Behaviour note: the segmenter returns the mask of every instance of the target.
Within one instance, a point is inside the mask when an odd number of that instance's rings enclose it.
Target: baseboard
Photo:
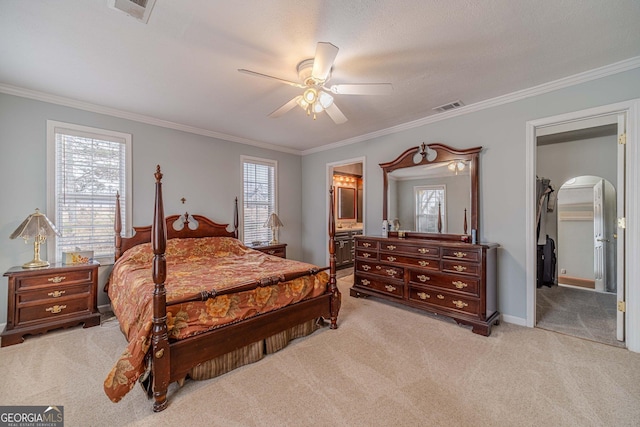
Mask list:
[[[112,311],[111,306],[110,304],[106,304],[104,305],[100,305],[97,307],[99,312],[102,313],[109,311]]]
[[[509,315],[503,314],[501,316],[501,320],[507,323],[515,324],[521,326],[527,326],[526,323],[526,319],[524,318]]]
[[[595,289],[595,280],[569,276],[563,275],[558,275],[558,283],[575,286],[590,289]]]

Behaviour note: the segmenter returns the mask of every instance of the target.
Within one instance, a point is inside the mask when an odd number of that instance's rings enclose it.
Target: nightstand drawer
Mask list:
[[[25,324],[36,321],[44,321],[48,319],[62,317],[70,315],[76,315],[80,313],[89,313],[89,302],[87,298],[79,298],[51,301],[32,305],[26,304],[18,308],[18,316],[20,323],[16,326]]]
[[[44,303],[48,301],[52,304],[55,304],[57,300],[80,295],[85,298],[90,295],[92,284],[84,284],[68,286],[53,286],[46,289],[41,289],[16,293],[16,300],[18,304],[22,304],[37,301]]]
[[[92,270],[88,269],[83,270],[69,271],[62,271],[60,272],[52,271],[39,275],[32,275],[21,277],[16,277],[16,291],[26,288],[30,288],[46,286],[48,287],[65,286],[75,284],[91,284],[93,281],[92,274]]]
[[[277,249],[266,249],[261,251],[265,253],[267,254],[284,258],[286,257],[286,253],[284,248],[279,248]]]
[[[281,243],[268,245],[258,246],[247,246],[250,248],[262,252],[266,254],[283,258],[286,258],[286,248],[287,244]]]

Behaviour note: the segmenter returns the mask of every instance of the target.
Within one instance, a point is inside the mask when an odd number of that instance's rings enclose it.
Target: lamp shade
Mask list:
[[[276,213],[270,213],[269,217],[265,223],[264,223],[263,227],[272,229],[272,239],[270,243],[273,244],[278,243],[276,236],[276,230],[280,227],[284,227],[283,223],[281,221],[277,215]]]
[[[29,215],[10,236],[10,239],[15,239],[19,237],[23,238],[26,243],[29,239],[34,238],[34,256],[33,261],[23,264],[23,268],[36,268],[49,266],[49,263],[40,259],[40,245],[45,242],[48,236],[56,235],[60,236],[59,232],[51,221],[43,214],[37,208],[35,213]]]

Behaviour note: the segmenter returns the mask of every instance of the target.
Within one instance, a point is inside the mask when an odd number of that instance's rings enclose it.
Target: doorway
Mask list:
[[[601,117],[614,115],[627,121],[617,125],[618,147],[623,146],[623,156],[618,155],[617,163],[618,169],[624,171],[612,180],[621,191],[623,205],[617,206],[618,216],[615,227],[618,233],[617,291],[620,293],[616,298],[617,331],[623,330],[623,336],[618,338],[632,351],[640,352],[640,337],[638,333],[638,324],[640,305],[640,267],[633,260],[639,257],[640,230],[635,227],[629,227],[631,219],[638,217],[640,207],[639,202],[640,175],[638,169],[640,162],[640,153],[638,149],[638,130],[640,99],[624,102],[527,122],[526,159],[527,202],[526,267],[527,310],[526,325],[532,327],[536,326],[537,281],[536,268],[537,255],[536,176],[543,163],[538,157],[538,149],[537,138],[544,135],[546,129],[558,125],[567,125],[576,130],[583,130],[587,121]],[[579,152],[564,165],[580,165],[587,159]],[[556,188],[571,177],[567,176],[555,179]]]
[[[327,193],[330,186],[334,188],[333,207],[335,217],[336,231],[334,240],[336,249],[336,268],[346,275],[352,269],[355,256],[354,236],[363,234],[366,215],[365,208],[365,158],[360,157],[327,164]],[[329,213],[329,202],[327,208],[327,218]]]

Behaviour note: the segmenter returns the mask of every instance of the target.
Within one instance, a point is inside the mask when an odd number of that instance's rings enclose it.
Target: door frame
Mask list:
[[[549,126],[578,121],[599,116],[621,113],[627,113],[625,195],[626,199],[625,213],[626,223],[626,238],[624,255],[625,265],[625,279],[626,311],[625,315],[626,337],[626,346],[631,351],[640,352],[640,265],[632,260],[640,259],[640,198],[640,138],[638,125],[640,124],[640,98],[627,101],[539,119],[526,122],[525,170],[526,194],[526,256],[525,260],[526,282],[526,326],[535,327],[536,307],[536,233],[535,203],[536,163],[536,130]]]
[[[365,233],[367,208],[366,210],[366,189],[367,185],[366,172],[366,156],[359,157],[332,162],[326,164],[326,183],[325,194],[329,194],[329,190],[333,184],[333,168],[339,166],[357,163],[362,163],[363,196],[363,213],[362,218],[363,230],[363,234]],[[329,256],[329,241],[327,240],[325,245],[326,265],[329,265],[330,261]],[[328,198],[325,206],[326,210],[325,217],[328,221],[329,216],[330,202]]]

